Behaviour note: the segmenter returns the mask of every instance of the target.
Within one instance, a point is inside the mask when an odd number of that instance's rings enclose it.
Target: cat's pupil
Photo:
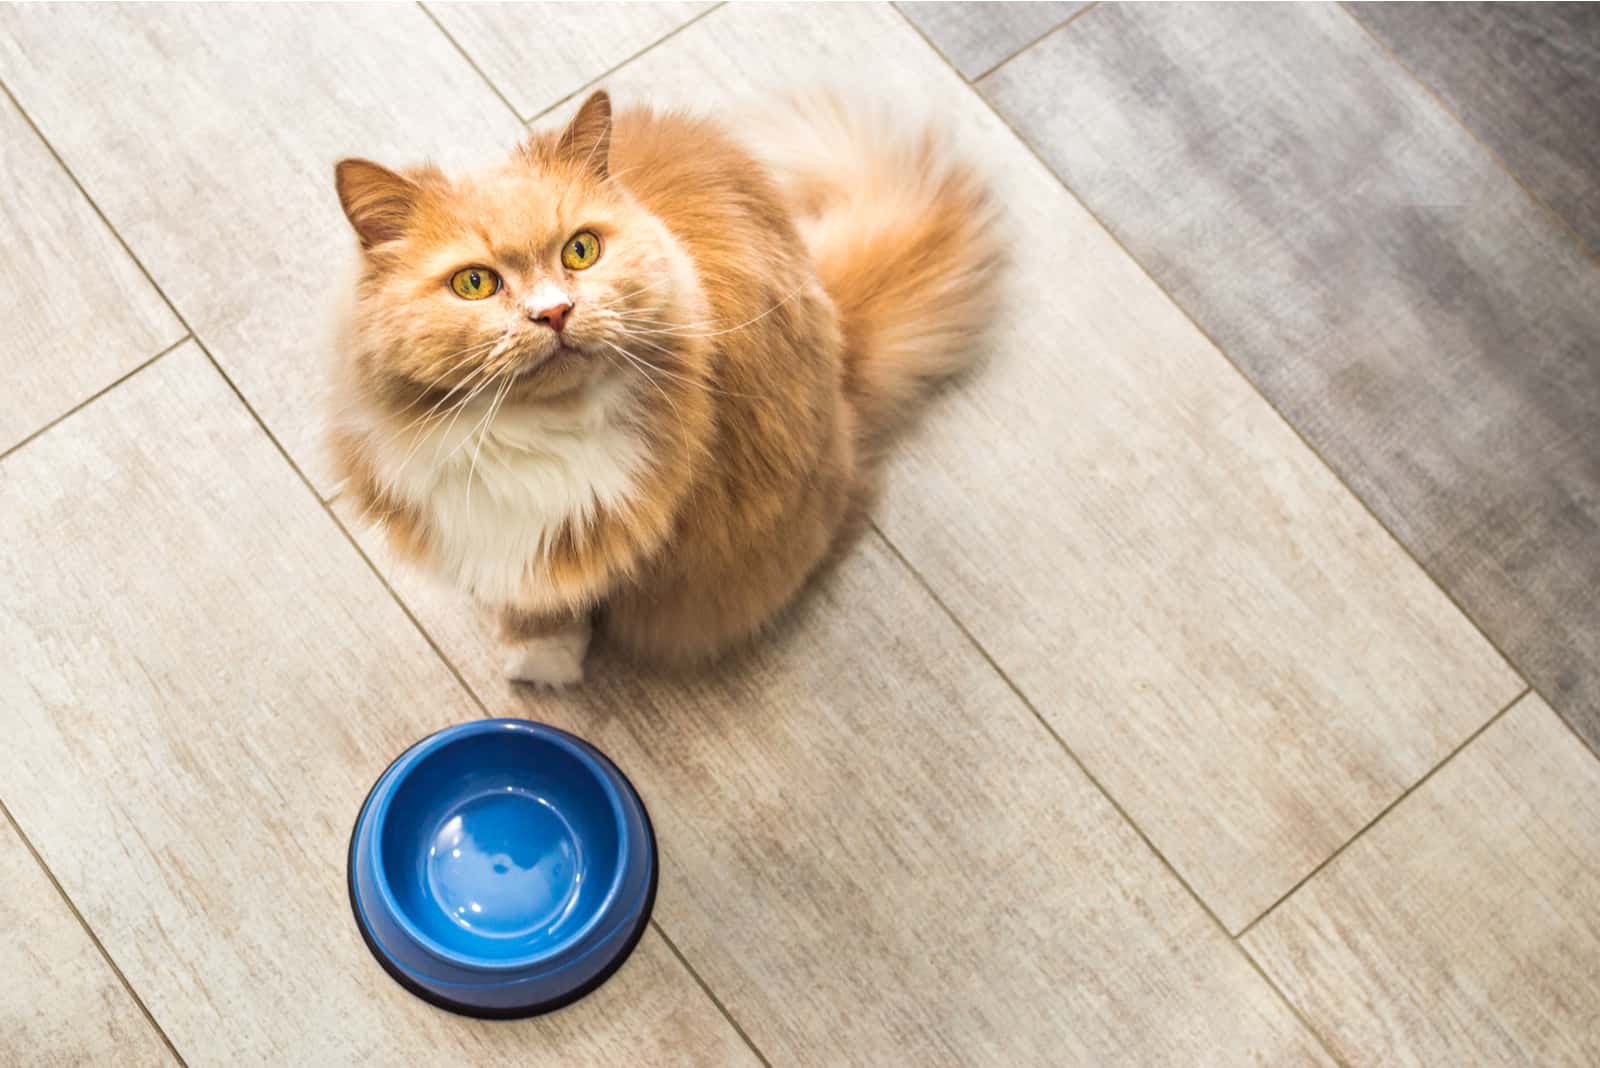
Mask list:
[[[471,272],[469,275],[469,288],[477,289],[480,285],[480,275],[476,272]]]
[[[580,259],[586,256],[586,246],[581,240],[575,244],[575,250],[576,254]]]

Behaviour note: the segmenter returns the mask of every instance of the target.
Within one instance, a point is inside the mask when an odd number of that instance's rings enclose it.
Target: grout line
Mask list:
[[[532,124],[610,76],[650,51],[681,33],[726,5],[726,0],[721,0],[686,21],[644,47],[539,111],[526,120],[527,126]]]
[[[177,1062],[187,1068],[187,1063],[172,1041],[72,900],[4,802],[0,800],[0,813],[11,826],[44,875],[49,881],[90,940]]]
[[[1011,691],[1058,746],[1205,914],[1227,942],[1235,947],[1278,995],[1306,1030],[1334,1057],[1332,1048],[1321,1035],[1283,994],[1248,953],[1235,940],[1218,916],[1107,788],[1046,718],[915,566],[883,532],[875,520],[868,518],[868,525],[899,562]]]
[[[50,140],[45,135],[2,78],[0,78],[0,92],[7,98],[68,178],[98,218],[186,332],[187,338],[199,344],[199,340],[188,322],[169,298],[140,258],[136,254],[69,166]]]
[[[417,6],[468,64],[484,83],[507,108],[518,123],[526,123],[526,120],[508,98],[481,68],[473,58],[422,0],[417,0]]]
[[[707,996],[712,1001],[735,1031],[743,1040],[762,1065],[771,1068],[771,1063],[745,1031],[734,1018],[722,1001],[693,967],[678,947],[660,926],[656,919],[652,918],[651,925]]]
[[[332,501],[323,501],[302,474],[303,480],[325,512],[350,545],[417,630],[484,717],[493,719],[494,715],[413,612],[334,510]]]
[[[70,417],[141,372],[193,338],[186,331],[183,336],[154,355],[144,360],[109,383],[89,395],[0,453],[0,462],[8,457]]]
[[[1048,37],[1061,30],[1099,5],[1099,0],[1094,0],[1061,21],[989,67],[989,68],[967,80],[971,84],[983,79],[1023,54]]]
[[[1259,924],[1307,883],[1335,861],[1338,857],[1406,799],[1418,790],[1478,738],[1533,692],[1531,687],[1525,689],[1471,733],[1425,774],[1396,797],[1349,838],[1233,936],[1237,940],[1242,940]]]
[[[1426,81],[1386,42],[1353,11],[1345,1],[1337,5],[1378,47],[1391,60],[1423,90],[1439,108],[1466,132],[1469,136],[1514,182],[1530,200],[1553,217],[1578,245],[1581,251],[1596,264],[1600,264],[1600,250],[1591,247],[1587,241],[1565,217],[1536,193],[1497,151],[1488,144],[1444,98],[1441,94]]]

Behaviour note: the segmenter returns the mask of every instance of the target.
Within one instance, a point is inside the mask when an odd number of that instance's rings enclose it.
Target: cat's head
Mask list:
[[[695,283],[690,261],[663,226],[611,179],[611,104],[603,91],[591,95],[563,131],[534,135],[506,164],[450,178],[432,166],[397,172],[365,160],[347,159],[336,166],[337,195],[361,245],[361,272],[347,322],[348,355],[365,385],[398,399],[440,390],[491,397],[503,390],[509,401],[558,395],[622,371],[623,350],[636,348],[635,336],[666,336]]]

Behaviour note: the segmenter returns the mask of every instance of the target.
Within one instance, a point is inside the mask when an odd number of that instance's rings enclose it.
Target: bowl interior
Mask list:
[[[459,737],[423,756],[397,785],[378,830],[382,873],[402,919],[436,947],[465,962],[501,966],[554,953],[584,933],[598,916],[620,874],[620,828],[617,809],[600,772],[565,744],[524,731],[494,730]]]

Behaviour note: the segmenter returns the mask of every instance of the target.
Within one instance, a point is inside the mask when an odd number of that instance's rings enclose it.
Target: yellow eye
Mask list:
[[[598,236],[589,231],[581,231],[573,236],[563,248],[561,257],[564,266],[570,270],[583,270],[593,265],[599,257],[601,248]]]
[[[453,275],[450,281],[451,288],[460,297],[467,300],[481,300],[495,294],[500,287],[500,277],[490,269],[482,267],[469,267],[458,271]]]

